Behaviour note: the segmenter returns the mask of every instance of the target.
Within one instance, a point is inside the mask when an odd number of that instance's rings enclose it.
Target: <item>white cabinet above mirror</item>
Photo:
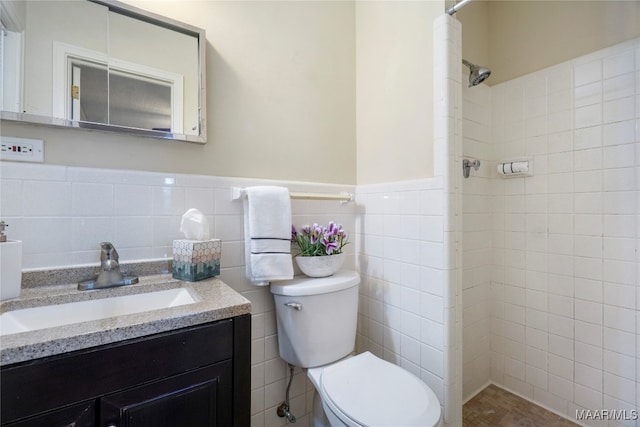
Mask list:
[[[204,30],[115,1],[95,0],[68,0],[46,1],[22,0],[0,0],[2,29],[2,94],[0,108],[2,119],[38,124],[107,131],[201,143],[206,143],[205,72],[205,37]]]

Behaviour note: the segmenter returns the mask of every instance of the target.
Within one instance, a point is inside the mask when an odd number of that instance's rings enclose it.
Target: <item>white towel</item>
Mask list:
[[[269,186],[246,187],[247,196],[244,202],[244,216],[246,267],[247,278],[258,286],[268,285],[268,281],[281,280],[288,280],[293,278],[293,268],[290,250],[291,244],[291,203],[288,189],[283,187]]]

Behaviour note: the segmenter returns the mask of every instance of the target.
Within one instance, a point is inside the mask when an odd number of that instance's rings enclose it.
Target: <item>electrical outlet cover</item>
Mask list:
[[[4,136],[0,136],[0,160],[31,162],[44,162],[44,140],[14,137]]]

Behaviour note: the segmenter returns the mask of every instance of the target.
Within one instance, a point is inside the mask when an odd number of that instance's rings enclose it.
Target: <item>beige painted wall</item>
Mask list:
[[[491,86],[606,47],[640,36],[640,1],[631,0],[571,1],[533,1],[529,0],[489,1],[476,0],[463,8],[455,15],[463,24],[463,57],[471,61],[492,68],[492,76],[485,82]]]
[[[422,2],[404,1],[384,2],[356,1],[356,90],[357,184],[365,184],[425,178],[433,175],[433,75],[432,48],[433,20],[444,12],[444,1],[433,1]]]
[[[255,1],[141,1],[135,5],[205,29],[207,33],[207,102],[208,144],[199,145],[87,131],[58,129],[6,122],[1,123],[1,134],[45,139],[45,163],[76,166],[142,170],[352,184],[356,182],[355,105],[355,7],[352,1],[325,2]]]

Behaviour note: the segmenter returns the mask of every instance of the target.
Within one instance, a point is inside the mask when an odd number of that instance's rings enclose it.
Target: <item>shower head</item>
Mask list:
[[[475,86],[481,83],[489,77],[491,73],[491,70],[485,67],[479,66],[471,63],[464,59],[462,61],[465,66],[469,67],[470,71],[469,80],[469,87]]]

